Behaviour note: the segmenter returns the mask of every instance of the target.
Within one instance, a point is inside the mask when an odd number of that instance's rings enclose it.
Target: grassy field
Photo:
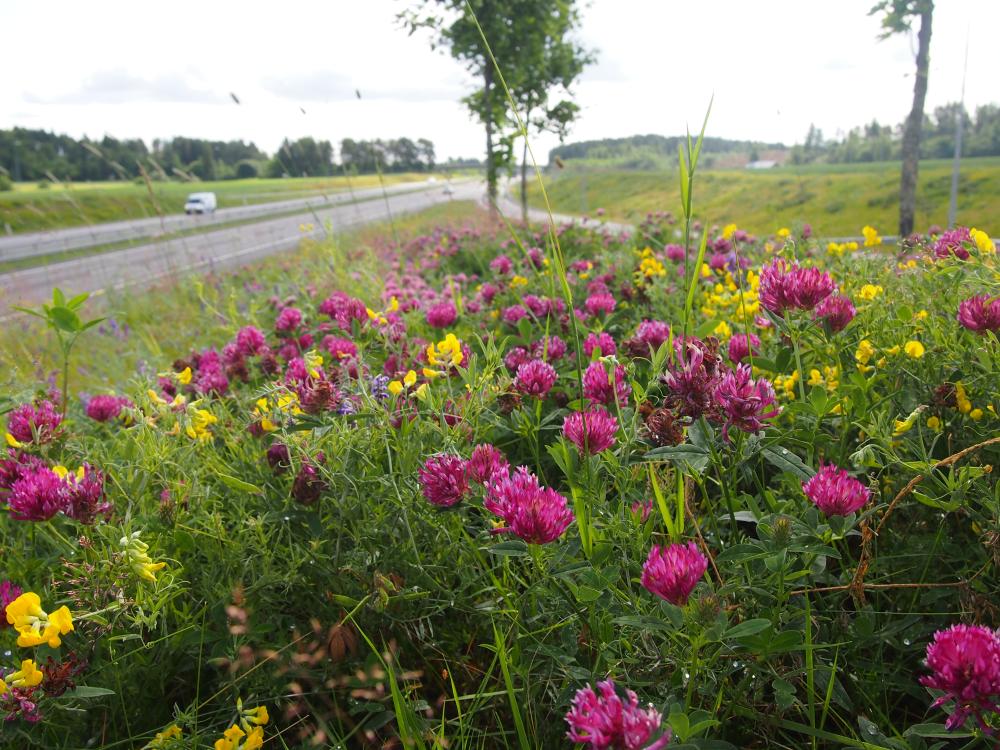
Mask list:
[[[374,187],[379,184],[378,175],[361,175],[348,178],[344,177],[230,180],[211,182],[154,182],[152,199],[145,184],[125,182],[62,184],[43,189],[35,183],[18,183],[13,191],[0,192],[0,232],[7,225],[16,233],[85,225],[118,220],[143,218],[182,212],[186,197],[193,191],[212,191],[217,194],[219,208],[300,198],[331,192],[340,192]],[[386,185],[425,180],[429,176],[424,173],[385,174]]]
[[[742,170],[699,170],[694,197],[697,217],[708,222],[738,221],[741,228],[756,233],[771,233],[781,227],[808,221],[820,236],[857,235],[864,224],[871,224],[886,234],[895,234],[898,217],[899,163],[886,163],[790,166],[757,172]],[[548,179],[546,186],[554,210],[565,213],[591,213],[603,207],[610,218],[635,222],[651,211],[668,210],[677,213],[680,202],[678,176],[675,172],[575,171],[571,168]],[[965,224],[987,221],[1000,211],[1000,158],[965,159],[960,180],[958,223]],[[919,231],[931,224],[946,225],[952,165],[947,159],[921,162],[917,201],[916,224]],[[529,186],[531,205],[544,207],[537,183]]]
[[[88,337],[77,359],[78,365],[72,377],[74,393],[125,388],[128,378],[140,362],[163,363],[189,354],[193,341],[202,345],[221,344],[233,334],[234,318],[257,314],[241,301],[248,284],[287,289],[288,278],[305,279],[315,274],[367,298],[376,298],[381,288],[381,268],[363,248],[387,234],[387,224],[376,224],[339,237],[334,246],[359,248],[350,269],[333,261],[331,246],[306,240],[296,252],[282,253],[231,271],[209,275],[191,274],[149,290],[124,289],[97,296],[87,303],[88,316],[106,316],[108,320]],[[59,357],[54,337],[34,320],[26,317],[5,321],[0,334],[0,393],[15,393],[47,379],[58,367]],[[396,231],[405,234],[470,219],[480,211],[473,202],[454,201],[395,220]]]

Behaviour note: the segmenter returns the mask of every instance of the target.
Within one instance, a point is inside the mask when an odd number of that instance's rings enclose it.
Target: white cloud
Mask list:
[[[353,138],[406,136],[433,138],[440,156],[481,154],[482,130],[457,100],[475,85],[462,66],[443,50],[432,51],[425,35],[409,36],[394,19],[409,3],[396,0],[285,0],[282,4],[228,0],[201,4],[194,16],[175,2],[107,0],[100,5],[39,0],[2,6],[6,59],[24,62],[3,67],[0,126],[39,127],[77,135],[155,138],[181,135],[252,140],[272,152],[284,137]],[[812,122],[831,135],[875,118],[892,125],[903,120],[911,103],[913,75],[912,41],[904,36],[878,42],[879,20],[866,15],[874,0],[701,0],[695,4],[652,0],[595,0],[583,9],[582,41],[599,50],[600,60],[573,88],[583,111],[569,138],[575,140],[653,132],[671,135],[699,126],[710,96],[715,96],[709,134],[789,143],[801,140]],[[935,7],[928,109],[959,98],[966,33],[970,39],[966,103],[971,107],[995,99],[993,30],[1000,27],[1000,4],[992,0],[948,0]],[[536,153],[543,157],[556,140],[546,135],[536,139]]]

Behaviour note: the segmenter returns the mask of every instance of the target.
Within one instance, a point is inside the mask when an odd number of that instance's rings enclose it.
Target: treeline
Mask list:
[[[621,168],[639,169],[657,167],[667,160],[676,160],[678,145],[686,142],[686,136],[669,137],[653,134],[617,138],[610,138],[572,143],[559,146],[549,152],[549,165],[559,161],[578,160],[611,161]],[[705,136],[702,149],[703,153],[724,153],[741,152],[751,154],[751,161],[757,151],[784,149],[783,143],[765,143]]]
[[[333,145],[328,141],[319,141],[306,137],[294,142],[285,139],[268,166],[267,174],[272,177],[289,176],[329,176],[347,170],[355,173],[394,172],[429,172],[435,168],[435,151],[433,142],[422,138],[415,141],[408,138],[365,140],[343,139],[340,144],[340,163],[335,162]]]
[[[969,157],[1000,155],[1000,106],[993,104],[978,106],[973,117],[961,104],[951,103],[937,108],[930,114],[925,114],[920,145],[920,158],[948,158],[954,154],[957,122],[961,116],[963,134],[961,155]],[[842,139],[827,140],[820,129],[811,125],[804,143],[792,147],[789,161],[796,164],[816,162],[837,163],[850,163],[899,160],[901,156],[902,124],[894,126],[882,125],[875,120],[869,124],[851,129]]]
[[[305,137],[294,141],[286,139],[272,157],[253,144],[242,141],[215,141],[193,138],[154,139],[149,146],[141,139],[120,140],[107,135],[99,140],[74,138],[41,130],[15,128],[0,131],[0,178],[18,181],[46,181],[52,178],[73,182],[140,179],[143,171],[153,180],[180,179],[218,180],[251,178],[261,176],[330,176],[348,170],[356,173],[430,171],[435,167],[434,144],[428,139],[341,140],[339,163],[332,142]]]

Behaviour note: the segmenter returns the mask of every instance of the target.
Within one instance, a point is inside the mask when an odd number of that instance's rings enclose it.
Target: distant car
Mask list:
[[[453,195],[454,191],[454,190],[451,185],[446,185],[443,190],[444,194],[449,196]]]
[[[216,195],[212,192],[201,192],[190,194],[187,199],[184,208],[186,214],[199,214],[212,213],[216,210],[217,204]]]

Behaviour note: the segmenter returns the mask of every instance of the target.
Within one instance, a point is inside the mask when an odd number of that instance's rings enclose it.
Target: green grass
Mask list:
[[[140,361],[158,366],[190,354],[193,341],[202,346],[224,344],[233,334],[236,323],[234,312],[241,309],[244,284],[277,284],[292,276],[309,276],[305,269],[326,280],[330,288],[351,288],[354,294],[375,301],[382,290],[382,270],[365,248],[383,239],[389,231],[388,223],[380,223],[339,236],[332,244],[304,241],[298,251],[278,254],[233,270],[214,274],[194,273],[150,289],[124,289],[97,296],[87,303],[87,317],[107,316],[109,320],[97,331],[88,333],[74,357],[75,369],[71,376],[71,392],[93,392],[124,387]],[[0,336],[0,393],[12,393],[38,384],[58,367],[59,357],[54,336],[28,316],[4,321]],[[395,218],[395,229],[404,236],[472,218],[480,211],[473,202],[454,201],[411,215]],[[334,263],[335,248],[352,248],[352,267]]]
[[[886,234],[895,234],[898,220],[899,163],[888,162],[867,164],[790,166],[759,172],[740,170],[700,170],[695,190],[696,218],[710,223],[736,221],[742,229],[761,234],[808,221],[819,236],[857,235],[866,223]],[[610,219],[638,222],[650,211],[666,210],[679,214],[680,194],[677,172],[614,171],[570,171],[550,177],[545,184],[555,211],[565,213],[591,213],[603,207]],[[960,180],[958,222],[974,225],[1000,213],[1000,158],[965,159]],[[925,230],[930,224],[946,225],[951,175],[950,160],[934,160],[921,163],[917,198],[916,229]],[[532,205],[540,208],[544,205],[537,185],[530,185],[529,194]]]
[[[300,208],[208,225],[199,225],[186,229],[153,236],[145,236],[97,245],[91,245],[54,253],[47,253],[6,261],[0,262],[0,273],[7,273],[125,249],[154,242],[160,242],[212,232],[274,219],[307,214],[307,210]],[[343,201],[340,206],[354,205],[364,199]],[[402,192],[420,192],[420,186]],[[379,198],[369,198],[364,200],[382,200]]]
[[[129,182],[91,183],[53,185],[47,189],[41,189],[34,183],[18,183],[13,191],[0,192],[0,232],[7,223],[13,232],[17,233],[86,225],[120,220],[156,217],[159,210],[166,214],[181,213],[187,196],[194,191],[211,191],[217,194],[219,208],[303,198],[328,192],[341,192],[379,186],[378,175],[360,175],[348,178],[343,176],[316,178],[258,179],[205,182],[153,182],[154,203],[145,184]],[[425,173],[385,174],[386,185],[425,180],[429,176]]]

